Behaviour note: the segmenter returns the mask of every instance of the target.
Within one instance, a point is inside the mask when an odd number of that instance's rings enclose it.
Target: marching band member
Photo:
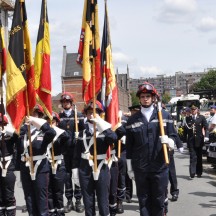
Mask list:
[[[80,184],[83,196],[83,200],[85,208],[85,216],[91,216],[95,215],[95,194],[97,197],[97,201],[100,215],[105,216],[109,215],[109,195],[110,175],[109,168],[107,162],[107,154],[106,154],[108,147],[113,145],[117,138],[116,133],[111,130],[111,125],[105,121],[99,116],[103,110],[102,106],[99,101],[96,101],[96,111],[98,115],[93,119],[93,104],[94,103],[90,102],[85,109],[87,117],[86,129],[80,132],[79,135],[78,141],[76,145],[74,157],[73,170],[72,169],[74,181]],[[94,150],[93,146],[94,140],[94,132],[93,121],[96,125],[96,133],[97,163],[98,163],[97,172],[93,172],[93,168],[94,164],[93,159]]]

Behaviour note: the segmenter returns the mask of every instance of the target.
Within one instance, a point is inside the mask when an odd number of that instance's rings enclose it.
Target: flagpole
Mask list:
[[[93,113],[94,119],[96,116],[96,107],[95,86],[95,52],[96,54],[95,45],[96,47],[95,40],[95,7],[94,9],[94,13],[91,15],[93,16],[92,19],[94,27],[93,31],[94,31],[92,35],[92,41],[93,55],[93,59],[91,71],[92,75],[92,83],[93,89],[92,87],[93,103]],[[97,170],[97,151],[96,134],[96,124],[95,121],[93,125],[94,129],[94,171],[96,174]],[[92,4],[94,4],[94,0],[91,0]]]
[[[1,123],[2,129],[3,132],[4,128],[4,111],[3,96],[3,78],[2,63],[3,65],[2,58],[2,39],[1,37],[0,52],[0,74],[1,80],[0,84],[1,98],[1,111],[0,109],[1,113],[2,121]],[[2,133],[2,154],[3,162],[2,160],[3,164],[2,162],[3,166],[3,169],[5,169],[5,146],[4,137],[4,133]]]
[[[27,125],[28,131],[29,146],[30,154],[29,152],[30,162],[30,171],[32,175],[34,175],[34,171],[33,156],[33,149],[32,145],[31,136],[30,124]],[[29,113],[29,106],[28,97],[27,86],[25,92],[26,102],[26,106],[27,116],[29,119],[30,114]],[[23,23],[23,16],[22,3],[26,2],[24,1],[26,0],[20,0],[19,3],[20,1],[21,9],[21,19]],[[23,44],[24,48],[24,53],[26,50],[26,44]],[[24,61],[26,64],[25,59],[25,54],[24,57]]]

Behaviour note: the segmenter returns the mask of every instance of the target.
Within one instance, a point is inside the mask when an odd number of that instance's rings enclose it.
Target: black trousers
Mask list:
[[[173,195],[178,195],[179,193],[178,184],[177,180],[176,171],[174,157],[174,149],[173,152],[170,153],[169,164],[169,175],[170,189],[170,193],[173,197]]]
[[[2,171],[0,168],[0,216],[15,216],[16,214],[16,202],[14,194],[14,190],[16,178],[14,173],[13,170],[10,169],[10,164],[7,171],[6,177],[2,177]]]
[[[110,180],[110,187],[109,198],[109,202],[110,212],[116,212],[117,206],[117,195],[118,179],[118,172],[119,174],[118,166],[118,162],[113,162],[111,167],[110,170],[111,179]]]
[[[75,188],[73,188],[72,175],[72,156],[70,155],[64,155],[64,158],[66,170],[65,185],[65,195],[67,199],[68,200],[72,200],[72,199],[74,196],[76,200],[80,200],[82,198],[81,189],[81,188],[76,185],[75,184]]]
[[[135,172],[135,180],[137,192],[138,202],[139,200],[140,215],[143,216],[163,216],[164,214],[164,204],[168,182],[168,168],[160,172],[154,173],[156,172]]]
[[[24,193],[24,195],[29,216],[49,216],[48,200],[48,196],[49,176],[49,172],[45,172],[43,173],[37,172],[35,180],[31,180],[29,169],[27,166],[25,170],[25,168],[21,169],[21,179],[23,187]]]
[[[92,216],[96,215],[95,212],[95,204],[96,204],[95,200],[95,196],[96,194],[99,212],[100,216],[105,216],[109,215],[109,200],[110,174],[109,169],[107,165],[103,165],[100,171],[99,179],[96,182],[93,178],[92,172],[92,167],[88,167],[91,169],[90,171],[88,168],[79,169],[79,177],[81,189],[82,189],[83,199],[85,210],[85,216]]]
[[[119,170],[118,179],[117,196],[117,200],[122,201],[123,201],[125,197],[126,185],[126,166],[127,168],[126,159],[126,151],[123,151],[121,154],[121,156],[118,162],[118,166]]]
[[[202,146],[198,147],[195,147],[190,145],[189,149],[190,159],[190,163],[189,170],[190,176],[192,176],[196,174],[198,175],[202,175],[203,170],[202,155]]]
[[[49,203],[49,216],[63,216],[65,215],[64,210],[63,193],[64,195],[64,185],[66,174],[66,170],[64,165],[58,165],[58,168],[55,175],[53,174],[52,173],[51,164],[50,167],[50,176],[49,191],[48,195]]]

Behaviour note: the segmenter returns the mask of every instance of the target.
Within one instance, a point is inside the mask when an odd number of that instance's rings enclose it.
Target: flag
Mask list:
[[[6,52],[5,41],[5,37],[4,26],[3,28],[2,23],[0,19],[0,45],[1,61],[0,59],[1,63],[1,69],[0,80],[4,74],[4,73],[6,70],[6,57],[7,53]]]
[[[93,98],[93,93],[92,88],[93,90],[92,75],[94,69],[95,75],[95,91],[97,95],[100,90],[101,86],[101,82],[100,53],[100,43],[99,26],[98,11],[98,7],[97,0],[85,0],[83,13],[82,24],[81,34],[80,39],[78,52],[77,63],[82,65],[83,77],[82,89],[83,99],[86,104]]]
[[[52,119],[52,111],[51,90],[51,80],[50,59],[50,41],[49,28],[49,24],[47,10],[47,4],[46,0],[42,0],[41,10],[41,14],[39,27],[37,39],[37,43],[36,48],[34,65],[35,67],[35,88],[37,93],[36,97],[38,102],[43,108],[47,116],[51,119]]]
[[[28,105],[29,111],[31,112],[36,104],[36,94],[34,86],[35,79],[34,74],[34,63],[32,53],[32,48],[31,44],[29,31],[28,26],[27,14],[26,9],[25,2],[22,2],[22,12],[23,18],[22,16],[23,24],[24,42],[24,56],[26,67],[26,77],[27,87]]]
[[[25,99],[26,82],[25,79],[25,72],[24,49],[24,39],[22,22],[21,13],[21,4],[19,0],[16,0],[13,18],[12,25],[10,33],[10,38],[8,50],[7,55],[7,75],[6,98],[6,108],[7,112],[11,119],[13,125],[18,133],[26,112]]]
[[[119,103],[118,98],[118,89],[117,87],[115,73],[112,58],[112,51],[110,35],[109,21],[108,17],[107,4],[105,0],[105,7],[104,24],[102,41],[101,50],[101,61],[103,77],[103,83],[102,87],[101,96],[102,102],[105,101],[106,112],[105,116],[106,120],[107,121],[112,124],[113,129],[114,128],[118,122]]]

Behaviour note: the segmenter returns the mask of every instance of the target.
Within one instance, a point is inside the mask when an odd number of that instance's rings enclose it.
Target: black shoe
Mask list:
[[[197,174],[197,178],[201,178],[203,176],[201,174]]]
[[[177,201],[178,199],[178,195],[176,194],[174,194],[171,199],[171,201]]]
[[[22,211],[22,213],[26,213],[27,211],[27,207],[25,206],[23,206]]]
[[[76,200],[75,205],[75,211],[79,213],[81,213],[85,210],[84,209],[81,205],[81,201],[80,200]]]
[[[117,214],[121,214],[124,213],[124,209],[122,203],[122,201],[117,201]]]
[[[190,177],[193,178],[195,177],[195,174],[191,174]]]
[[[74,205],[72,201],[73,200],[68,200],[67,204],[64,208],[64,212],[67,213],[72,212],[70,211],[74,210]]]

